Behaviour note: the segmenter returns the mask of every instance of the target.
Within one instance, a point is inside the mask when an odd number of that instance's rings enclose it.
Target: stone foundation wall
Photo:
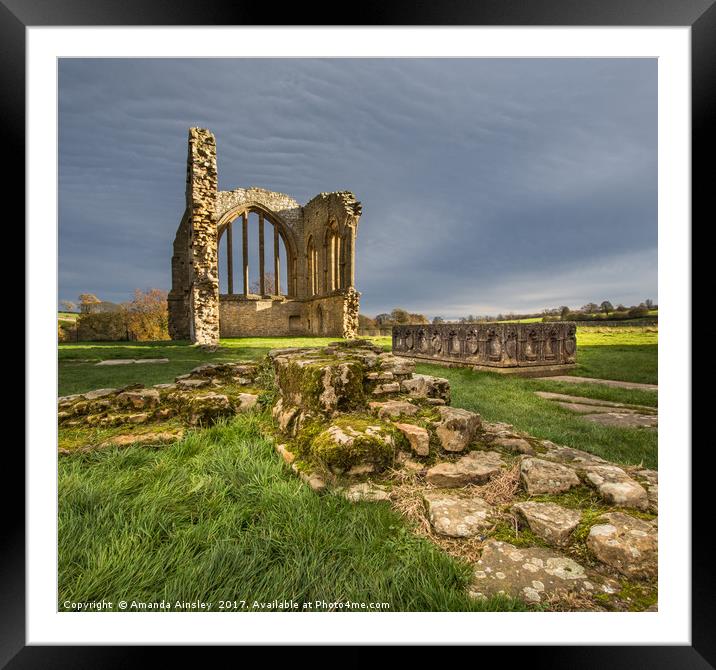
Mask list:
[[[261,298],[257,296],[227,295],[220,295],[220,337],[260,337],[310,335],[351,339],[357,336],[358,328],[358,311],[360,294],[354,290],[337,291],[334,295],[306,300],[296,300],[284,298]]]
[[[281,299],[253,299],[235,295],[234,296],[222,295],[220,299],[220,331],[221,337],[264,337],[298,335],[306,335],[303,316],[305,309],[304,304],[298,301]]]
[[[410,358],[432,360],[469,366],[500,369],[509,368],[536,368],[574,365],[576,358],[576,327],[572,322],[559,323],[497,324],[444,324],[428,326],[394,326],[392,333],[392,353]]]

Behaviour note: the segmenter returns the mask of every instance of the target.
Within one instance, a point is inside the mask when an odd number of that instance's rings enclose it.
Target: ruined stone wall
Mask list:
[[[303,240],[304,244],[303,253],[305,260],[309,238],[312,238],[318,253],[318,295],[328,295],[334,291],[354,286],[354,251],[358,222],[362,209],[361,204],[351,192],[336,192],[332,193],[322,193],[316,196],[303,207]],[[327,252],[327,238],[331,231],[335,232],[341,241],[341,279],[338,286],[330,278],[330,258]],[[307,266],[304,265],[303,278],[306,296],[309,292],[307,282],[308,275]]]
[[[171,263],[172,271],[172,288],[168,296],[169,319],[168,324],[170,337],[174,340],[190,340],[189,292],[191,285],[192,277],[191,266],[189,260],[189,217],[186,212],[180,224],[173,246],[173,254]]]
[[[305,303],[296,300],[256,299],[223,295],[220,302],[220,329],[221,337],[264,337],[298,335],[308,335],[305,319]]]
[[[187,187],[187,208],[190,212],[190,257],[192,265],[192,285],[190,291],[190,339],[197,344],[217,344],[219,337],[219,294],[216,213],[216,201],[218,181],[217,175],[215,138],[207,129],[191,128],[189,135],[188,180]]]
[[[547,323],[457,324],[394,326],[392,333],[392,346],[394,354],[413,358],[432,360],[489,369],[531,368],[543,370],[549,368],[557,371],[574,365],[576,358],[576,326],[569,322],[557,323]]]

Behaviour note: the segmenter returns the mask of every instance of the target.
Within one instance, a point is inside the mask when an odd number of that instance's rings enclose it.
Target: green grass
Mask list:
[[[141,448],[113,449],[59,459],[59,610],[68,602],[110,600],[144,602],[201,600],[218,606],[220,600],[246,601],[250,612],[251,602],[292,599],[301,603],[320,601],[388,602],[391,611],[526,610],[526,605],[502,597],[482,602],[469,599],[465,590],[471,576],[470,565],[453,559],[426,540],[413,533],[387,503],[350,503],[336,496],[317,496],[286,468],[261,433],[265,417],[246,415],[209,429],[190,433],[183,441],[159,450]]]
[[[575,385],[554,385],[554,383],[515,377],[508,377],[494,373],[477,372],[461,368],[450,368],[429,364],[419,364],[415,371],[447,378],[451,382],[452,405],[480,413],[483,419],[492,422],[506,422],[536,437],[591,452],[610,460],[630,464],[643,464],[647,467],[657,467],[657,432],[651,430],[608,427],[589,422],[576,413],[561,407],[554,402],[540,398],[534,394],[534,390],[561,390],[555,391],[575,393]],[[605,388],[595,391],[606,399],[624,398],[624,394]],[[589,391],[594,385],[584,386],[576,386],[583,395],[595,395]]]
[[[509,319],[497,321],[494,323],[535,323],[542,322],[542,317],[526,317],[528,318],[516,319]]]
[[[572,375],[654,384],[658,384],[658,332],[652,328],[616,328],[610,329],[585,327],[577,330],[577,361],[580,367]]]

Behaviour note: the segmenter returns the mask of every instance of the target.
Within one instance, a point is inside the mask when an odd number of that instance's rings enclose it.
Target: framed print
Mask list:
[[[334,26],[296,16],[298,25],[271,26],[259,7],[178,4],[170,13],[158,3],[80,5],[1,1],[3,103],[8,155],[27,157],[8,193],[25,184],[27,295],[26,517],[9,519],[3,555],[3,662],[9,667],[126,662],[139,645],[508,645],[532,656],[543,651],[556,666],[713,666],[713,569],[704,546],[707,504],[692,504],[710,470],[691,438],[691,224],[712,192],[704,158],[713,115],[716,12],[710,0],[645,8],[638,2],[472,6],[383,8]]]

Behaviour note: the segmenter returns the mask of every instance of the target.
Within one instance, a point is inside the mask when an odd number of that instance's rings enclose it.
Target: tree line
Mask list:
[[[456,323],[477,323],[539,319],[543,321],[553,321],[557,320],[574,321],[602,320],[606,318],[617,320],[647,317],[652,310],[656,310],[657,306],[652,299],[647,299],[637,305],[626,306],[620,303],[616,307],[607,299],[598,304],[591,301],[579,308],[572,308],[565,306],[544,309],[540,312],[520,313],[511,312],[494,315],[470,315],[449,319],[439,315],[434,316],[431,320],[422,314],[411,313],[401,308],[396,308],[388,313],[382,313],[372,317],[361,314],[359,318],[359,326],[361,330],[376,329],[398,325]]]
[[[97,340],[113,341],[124,340],[156,341],[169,339],[167,291],[151,288],[146,290],[136,289],[131,300],[121,303],[116,303],[100,300],[96,295],[89,293],[81,293],[77,302],[63,300],[61,304],[65,311],[79,314],[73,326],[66,322],[58,321],[58,336],[61,341],[70,341],[74,339],[86,341]]]

